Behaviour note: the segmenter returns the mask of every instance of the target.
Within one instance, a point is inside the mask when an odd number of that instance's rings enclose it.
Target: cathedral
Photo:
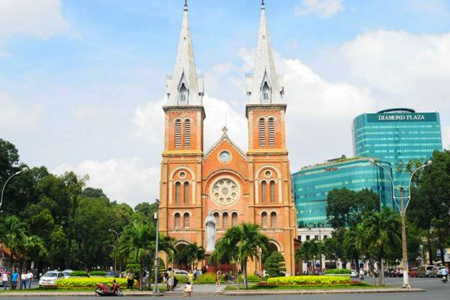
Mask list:
[[[210,149],[204,150],[204,121],[207,115],[203,105],[204,79],[196,73],[189,21],[187,2],[184,7],[181,31],[174,72],[166,80],[166,102],[163,108],[165,115],[165,141],[162,155],[160,189],[160,233],[176,238],[178,250],[190,243],[196,243],[206,248],[206,237],[205,220],[210,213],[214,216],[216,225],[216,241],[220,239],[227,229],[244,222],[259,224],[262,232],[270,239],[270,251],[278,251],[285,257],[286,273],[291,275],[295,274],[295,265],[294,256],[297,234],[296,213],[292,195],[292,189],[285,130],[285,116],[287,105],[283,103],[284,91],[284,80],[282,75],[277,73],[270,42],[265,5],[262,0],[261,13],[254,73],[246,78],[248,103],[244,106],[248,123],[248,149],[246,153],[238,147],[228,135],[226,126],[218,136],[218,140]],[[264,267],[261,261],[249,261],[249,273],[262,271]]]

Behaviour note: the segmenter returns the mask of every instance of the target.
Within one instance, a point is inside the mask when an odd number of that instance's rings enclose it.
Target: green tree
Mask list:
[[[178,263],[183,263],[190,267],[192,271],[193,269],[197,267],[198,263],[202,260],[205,259],[205,249],[202,247],[197,245],[197,243],[191,243],[186,246],[177,254],[176,261]]]
[[[284,258],[278,251],[274,251],[266,260],[264,264],[264,266],[267,272],[269,277],[277,277],[284,276],[284,272],[286,271],[285,266],[285,262]]]
[[[295,258],[297,262],[301,260],[305,261],[309,263],[308,265],[311,265],[313,269],[314,268],[318,257],[322,255],[324,253],[321,242],[315,239],[314,239],[307,241],[303,242],[300,248],[296,250],[295,254]],[[308,272],[309,274],[309,270],[308,268]]]
[[[241,225],[233,227],[225,232],[223,239],[230,241],[234,241],[234,247],[236,247],[236,256],[242,268],[243,274],[243,279],[245,288],[248,289],[247,272],[247,261],[250,259],[254,260],[259,257],[260,248],[263,252],[268,250],[269,241],[268,237],[260,233],[259,226],[255,224],[247,223],[242,223]],[[223,250],[222,248],[217,251]]]

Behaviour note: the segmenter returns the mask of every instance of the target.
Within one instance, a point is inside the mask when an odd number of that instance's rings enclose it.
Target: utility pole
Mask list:
[[[159,249],[159,209],[160,201],[157,199],[156,198],[157,210],[154,215],[154,217],[156,220],[156,237],[155,256],[155,279],[154,294],[155,294],[159,293],[158,282],[159,261],[158,255]]]
[[[402,250],[403,272],[403,288],[407,289],[411,289],[409,282],[409,271],[408,267],[407,248],[406,227],[406,208],[404,202],[404,188],[400,186],[401,208],[402,232]]]

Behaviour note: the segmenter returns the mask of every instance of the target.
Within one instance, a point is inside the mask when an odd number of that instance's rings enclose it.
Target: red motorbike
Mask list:
[[[96,286],[97,286],[95,290],[96,296],[123,296],[123,294],[120,288],[119,284],[118,284],[115,282],[114,281],[112,286],[109,286],[105,284],[97,283]]]

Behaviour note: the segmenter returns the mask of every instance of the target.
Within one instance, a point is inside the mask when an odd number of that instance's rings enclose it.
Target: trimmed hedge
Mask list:
[[[247,276],[248,283],[249,282],[257,283],[262,281],[262,278],[258,276],[253,274],[250,274],[248,275]],[[243,282],[243,277],[241,273],[239,276],[239,282]]]
[[[89,287],[95,287],[97,283],[112,285],[114,278],[108,277],[96,277],[94,278],[75,278],[61,279],[56,281],[55,285],[59,288],[68,288]],[[116,282],[122,287],[126,287],[127,285],[127,280],[124,278],[116,278]],[[135,286],[137,282],[135,279]]]
[[[195,281],[194,283],[215,283],[216,281],[216,275],[211,273],[207,273],[199,276],[198,277]]]
[[[268,285],[294,286],[326,286],[341,285],[339,286],[348,285],[352,285],[350,277],[326,276],[289,276],[287,277],[274,277],[267,280]]]
[[[105,276],[106,274],[106,272],[104,271],[97,270],[95,271],[90,272],[90,276]]]
[[[74,271],[70,273],[70,277],[88,277],[88,273],[85,271]]]
[[[176,279],[177,277],[178,283],[187,283],[187,276],[179,275],[175,275]]]
[[[325,274],[351,274],[351,270],[345,269],[330,269],[326,270]]]

